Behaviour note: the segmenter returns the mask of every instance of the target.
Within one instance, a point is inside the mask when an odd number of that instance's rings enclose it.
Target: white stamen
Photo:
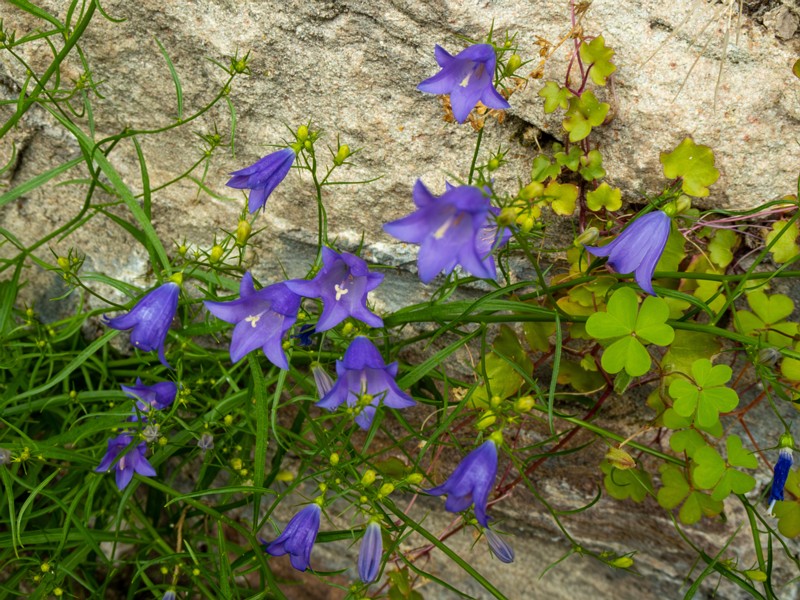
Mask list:
[[[126,457],[124,456],[122,456],[119,461],[118,464],[118,468],[119,470],[123,470],[125,469],[125,465]]]
[[[334,288],[335,294],[335,301],[339,301],[343,295],[347,294],[350,291],[345,287],[340,287],[337,283]]]
[[[470,79],[473,72],[469,72],[460,84],[460,87],[466,87],[468,84]]]
[[[455,216],[451,216],[434,234],[434,238],[438,240],[442,238],[453,222]]]
[[[260,314],[256,315],[251,315],[245,318],[245,321],[249,322],[251,325],[251,327],[255,328],[258,321],[260,320],[261,316]]]

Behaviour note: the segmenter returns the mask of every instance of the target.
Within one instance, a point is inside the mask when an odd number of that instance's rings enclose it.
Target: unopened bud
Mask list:
[[[522,65],[522,60],[520,56],[516,54],[512,54],[507,61],[505,70],[507,75],[511,75]]]
[[[635,467],[636,463],[632,456],[627,452],[617,447],[610,447],[605,456],[606,460],[614,467],[620,470],[628,470]]]
[[[335,452],[331,454],[329,458],[329,462],[331,466],[335,466],[339,464],[340,458],[339,454]]]
[[[508,226],[515,222],[518,214],[518,209],[511,207],[507,207],[502,209],[500,214],[497,218],[497,223],[501,226],[507,227]]]
[[[676,202],[676,208],[677,214],[681,214],[685,212],[691,208],[692,204],[691,198],[686,195],[681,195]]]
[[[409,474],[406,478],[406,480],[409,484],[416,485],[420,484],[424,478],[423,474],[417,472]]]
[[[760,570],[746,570],[742,572],[751,580],[758,582],[765,582],[767,579],[767,574]]]
[[[70,262],[68,258],[67,257],[59,256],[57,259],[57,263],[60,268],[65,271],[69,271],[70,267]]]
[[[500,166],[500,161],[497,157],[493,157],[488,163],[487,167],[490,172],[493,171],[497,170]]]
[[[394,491],[395,487],[392,483],[384,483],[381,487],[378,493],[378,497],[384,498],[389,495]]]
[[[514,411],[518,413],[523,414],[528,413],[534,406],[535,402],[532,396],[528,395],[518,398],[514,403]]]
[[[307,150],[311,150],[313,146],[312,141],[307,139],[303,144],[303,147]]]
[[[494,424],[497,420],[496,414],[491,410],[486,410],[480,417],[477,423],[476,428],[480,431],[482,431]]]
[[[224,249],[218,245],[214,245],[211,250],[209,256],[209,260],[211,263],[215,263],[219,262],[222,258],[224,254]]]
[[[599,237],[599,230],[595,227],[589,227],[576,237],[574,244],[575,247],[580,247],[594,243]]]
[[[781,356],[780,351],[773,347],[764,347],[759,350],[757,356],[757,364],[762,366],[771,367],[775,365]]]
[[[301,125],[298,129],[296,135],[298,141],[303,142],[307,140],[309,132],[307,125]]]
[[[626,569],[632,566],[634,563],[634,559],[628,556],[623,556],[617,558],[611,562],[611,565],[617,568]]]
[[[361,480],[361,484],[365,486],[371,485],[375,482],[377,475],[375,471],[369,468],[362,476]]]
[[[236,243],[240,246],[244,246],[249,238],[252,228],[248,221],[243,219],[239,221],[236,232]]]
[[[334,164],[340,167],[351,154],[349,146],[346,144],[342,144],[338,149],[336,154],[334,158]]]

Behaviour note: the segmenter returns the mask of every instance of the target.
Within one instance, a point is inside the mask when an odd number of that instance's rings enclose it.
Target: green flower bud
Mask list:
[[[424,475],[420,473],[415,472],[407,476],[406,480],[409,484],[416,485],[420,484],[424,480]]]
[[[758,352],[756,361],[758,365],[769,367],[771,367],[775,365],[781,356],[781,353],[775,347],[762,347]]]
[[[514,403],[514,411],[520,414],[524,414],[529,412],[534,406],[535,402],[532,396],[528,395],[518,398]]]
[[[252,229],[251,225],[248,221],[243,219],[239,221],[236,232],[236,241],[237,245],[241,246],[245,245],[248,239]]]
[[[389,495],[394,491],[395,487],[392,483],[384,483],[381,487],[378,493],[378,497],[381,498],[385,497]]]
[[[309,133],[308,127],[305,125],[301,125],[298,129],[296,135],[297,140],[301,142],[305,142],[307,140]]]
[[[614,467],[620,470],[628,470],[635,467],[636,463],[632,456],[626,451],[616,447],[610,447],[605,456],[606,460]]]
[[[365,486],[370,486],[375,482],[377,475],[375,471],[369,468],[362,476],[361,480],[361,484]]]
[[[507,62],[505,71],[507,75],[511,75],[522,65],[522,60],[520,56],[516,54],[512,54],[509,58]]]
[[[742,572],[747,576],[747,577],[753,581],[760,582],[765,582],[767,579],[767,574],[760,570],[746,570]]]
[[[65,271],[69,271],[70,269],[70,261],[67,257],[59,256],[57,259],[57,263],[60,268]]]
[[[310,151],[312,149],[313,145],[311,141],[311,140],[306,139],[303,143],[303,146],[305,149]]]
[[[617,568],[626,569],[632,566],[634,563],[634,559],[628,556],[623,556],[617,558],[611,562],[611,565]]]
[[[209,260],[212,264],[219,262],[222,258],[224,254],[224,249],[220,246],[215,244],[212,248],[209,255]]]
[[[334,158],[334,164],[337,166],[341,166],[350,155],[351,153],[349,146],[345,144],[339,147],[336,154]]]
[[[331,466],[336,466],[339,464],[339,460],[340,460],[339,454],[335,452],[331,454],[329,458],[329,462]]]
[[[500,161],[497,157],[493,157],[489,162],[488,165],[488,169],[490,172],[498,169],[500,165]]]
[[[497,218],[498,224],[502,226],[508,226],[515,222],[518,214],[518,209],[511,207],[507,207],[502,209],[500,214]]]
[[[677,214],[680,214],[685,212],[691,208],[692,204],[691,198],[686,195],[681,195],[676,202],[676,206]]]
[[[574,244],[575,247],[581,247],[584,245],[589,245],[594,243],[599,237],[599,230],[595,227],[590,227],[585,230],[580,235],[576,237]]]
[[[494,424],[497,420],[496,414],[491,410],[487,410],[480,416],[478,421],[476,427],[479,431],[482,431]]]

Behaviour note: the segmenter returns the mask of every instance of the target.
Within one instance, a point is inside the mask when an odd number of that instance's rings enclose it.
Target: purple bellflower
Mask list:
[[[415,401],[408,395],[400,390],[394,380],[397,374],[398,366],[397,362],[386,365],[379,351],[367,337],[358,336],[351,342],[342,359],[336,362],[337,380],[331,389],[316,405],[332,411],[343,403],[354,410],[356,423],[363,429],[369,429],[379,405],[397,409],[407,408],[414,405]]]
[[[321,507],[313,502],[301,510],[289,521],[281,535],[270,543],[264,543],[264,551],[273,556],[281,556],[288,553],[293,567],[299,571],[304,571],[308,568],[311,554],[320,526]]]
[[[419,179],[413,188],[413,200],[418,209],[410,215],[384,225],[384,231],[402,241],[419,244],[418,267],[420,279],[427,284],[440,272],[451,273],[457,264],[476,277],[496,279],[496,270],[492,250],[505,244],[511,233],[505,228],[499,229],[491,217],[498,215],[500,210],[491,206],[489,199],[480,188],[472,186],[449,187],[441,197],[435,197]]]
[[[514,562],[515,554],[513,549],[509,543],[505,541],[502,537],[487,527],[484,531],[491,553],[504,563],[509,564]]]
[[[793,446],[790,435],[782,436],[778,461],[777,461],[774,468],[773,480],[769,500],[768,514],[772,515],[773,509],[777,501],[784,501],[784,488],[793,463],[792,446]],[[788,440],[788,445],[785,445],[784,437]]]
[[[157,474],[155,470],[145,457],[147,446],[143,442],[127,450],[133,439],[130,434],[123,434],[108,440],[108,446],[107,451],[95,472],[107,472],[116,460],[116,484],[119,490],[123,490],[131,481],[135,472],[141,475],[151,477]]]
[[[660,210],[651,212],[637,219],[628,225],[617,237],[613,242],[601,247],[586,247],[587,251],[595,256],[609,258],[608,264],[616,271],[622,274],[633,272],[637,283],[644,291],[651,295],[656,296],[652,286],[652,279],[655,268],[665,248],[670,233],[671,219],[667,214]]]
[[[166,381],[157,383],[151,386],[145,385],[142,382],[137,376],[136,385],[132,386],[121,386],[122,390],[129,396],[137,400],[136,405],[139,410],[143,412],[147,412],[152,408],[158,410],[162,410],[169,407],[174,401],[178,390],[177,386],[174,382]]]
[[[296,155],[292,148],[287,147],[267,155],[248,167],[231,173],[232,178],[225,184],[229,187],[237,189],[249,189],[248,209],[251,214],[264,206],[269,196],[287,175],[295,159]]]
[[[417,89],[423,92],[450,96],[450,101],[454,117],[460,123],[464,123],[472,110],[479,101],[488,107],[496,109],[509,109],[510,105],[503,96],[498,93],[493,84],[496,59],[494,48],[488,44],[475,44],[453,56],[437,44],[434,52],[436,60],[441,69],[437,74],[421,82]]]
[[[484,527],[488,527],[488,517],[485,513],[489,495],[494,486],[498,465],[498,454],[495,442],[490,439],[474,450],[462,460],[445,483],[425,491],[432,495],[448,494],[445,506],[446,510],[453,513],[464,511],[473,503],[477,521]]]
[[[171,368],[164,355],[164,346],[167,334],[177,309],[180,290],[180,285],[172,280],[146,293],[128,313],[114,318],[109,319],[105,322],[109,327],[119,330],[132,329],[130,339],[133,346],[143,351],[157,350],[161,363]]]
[[[372,327],[383,327],[383,320],[366,308],[367,294],[378,286],[384,278],[383,274],[370,272],[364,260],[352,254],[345,252],[340,254],[326,247],[322,247],[323,266],[312,280],[291,280],[286,282],[287,287],[294,293],[310,298],[321,298],[323,302],[323,309],[316,327],[316,332],[322,332],[333,328],[348,317],[352,317],[363,322]]]
[[[367,584],[376,580],[379,572],[383,553],[381,527],[376,521],[370,521],[366,528],[360,547],[358,561],[358,568],[359,576],[362,582]]]
[[[224,321],[235,324],[230,349],[231,360],[235,363],[252,351],[260,347],[268,359],[277,366],[285,370],[289,368],[288,361],[282,346],[282,338],[295,322],[300,305],[301,298],[281,282],[256,291],[251,274],[247,272],[243,277],[240,286],[240,298],[229,302],[204,301],[206,308],[217,317]]]

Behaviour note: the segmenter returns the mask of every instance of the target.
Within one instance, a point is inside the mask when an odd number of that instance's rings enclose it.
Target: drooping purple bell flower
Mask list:
[[[476,520],[484,527],[488,527],[488,518],[486,514],[486,508],[489,495],[494,486],[498,465],[498,454],[495,442],[490,439],[474,450],[461,461],[445,483],[425,491],[429,494],[438,495],[448,494],[444,509],[455,513],[464,511],[473,503]]]
[[[442,271],[448,275],[458,265],[476,277],[496,279],[496,270],[492,250],[503,246],[511,235],[507,228],[499,229],[493,217],[499,214],[499,209],[491,206],[489,199],[480,188],[472,186],[449,187],[442,196],[436,197],[418,179],[413,190],[413,200],[418,209],[410,215],[384,225],[384,231],[402,241],[420,245],[418,260],[419,277],[426,284]]]
[[[774,467],[773,480],[770,493],[768,512],[771,516],[776,501],[784,501],[784,490],[787,479],[793,463],[792,446],[784,446],[780,448],[778,460]]]
[[[337,380],[331,389],[316,405],[332,411],[343,403],[354,410],[356,423],[363,429],[369,429],[378,406],[382,405],[397,409],[407,408],[414,405],[415,401],[408,395],[400,390],[395,381],[398,369],[397,361],[386,365],[379,351],[367,337],[358,336],[351,342],[342,359],[336,362]]]
[[[116,485],[121,492],[131,481],[135,472],[148,477],[156,476],[156,472],[145,456],[147,447],[143,442],[128,449],[133,439],[130,434],[123,434],[108,440],[107,452],[94,472],[107,472],[116,459]]]
[[[164,354],[164,346],[167,334],[177,309],[180,290],[179,284],[173,281],[169,281],[149,292],[141,298],[133,308],[126,314],[106,320],[106,324],[110,327],[119,330],[131,329],[130,339],[133,346],[143,351],[157,350],[161,363],[170,368]]]
[[[286,282],[287,287],[295,293],[308,298],[322,298],[323,310],[316,327],[316,332],[322,332],[333,328],[348,317],[352,317],[374,327],[382,327],[383,323],[382,319],[370,311],[366,305],[368,292],[372,291],[382,282],[384,274],[370,272],[365,261],[357,256],[346,252],[338,253],[326,247],[322,247],[323,266],[312,280],[290,280]]]
[[[273,556],[290,555],[290,562],[297,571],[304,571],[309,567],[311,553],[319,530],[321,509],[318,504],[312,503],[301,510],[290,520],[279,537],[269,543],[264,543],[264,551]]]
[[[229,187],[237,189],[249,189],[248,209],[251,214],[264,206],[269,196],[287,175],[295,159],[296,155],[292,148],[287,147],[267,155],[248,167],[231,173],[232,178],[225,184]]]
[[[460,123],[464,123],[472,110],[479,101],[488,107],[496,109],[509,109],[510,105],[503,96],[498,93],[493,84],[496,60],[494,48],[488,44],[475,44],[453,56],[437,44],[434,52],[436,60],[441,69],[437,74],[425,80],[418,85],[419,90],[430,94],[449,95],[454,118]]]
[[[609,258],[608,264],[621,274],[634,273],[637,284],[646,292],[651,295],[656,295],[652,286],[652,279],[655,268],[665,248],[670,233],[671,223],[670,217],[662,211],[658,210],[649,213],[637,219],[631,223],[610,243],[601,247],[585,247],[588,252],[595,256]]]
[[[370,521],[366,528],[360,547],[358,561],[358,568],[359,576],[362,582],[367,584],[376,580],[380,569],[383,553],[381,529],[380,524],[374,521]]]
[[[217,317],[226,322],[235,324],[230,349],[231,360],[235,363],[252,351],[260,347],[271,362],[282,369],[289,370],[288,361],[282,346],[283,337],[296,321],[301,299],[283,283],[277,283],[256,291],[251,274],[247,272],[243,277],[240,286],[240,298],[229,302],[204,301],[206,308]]]
[[[150,386],[143,384],[140,378],[137,377],[136,385],[132,386],[121,386],[122,390],[130,397],[137,399],[136,405],[139,410],[143,412],[147,412],[152,408],[158,410],[162,410],[169,407],[174,401],[177,394],[178,387],[176,383],[169,381],[159,382]]]

